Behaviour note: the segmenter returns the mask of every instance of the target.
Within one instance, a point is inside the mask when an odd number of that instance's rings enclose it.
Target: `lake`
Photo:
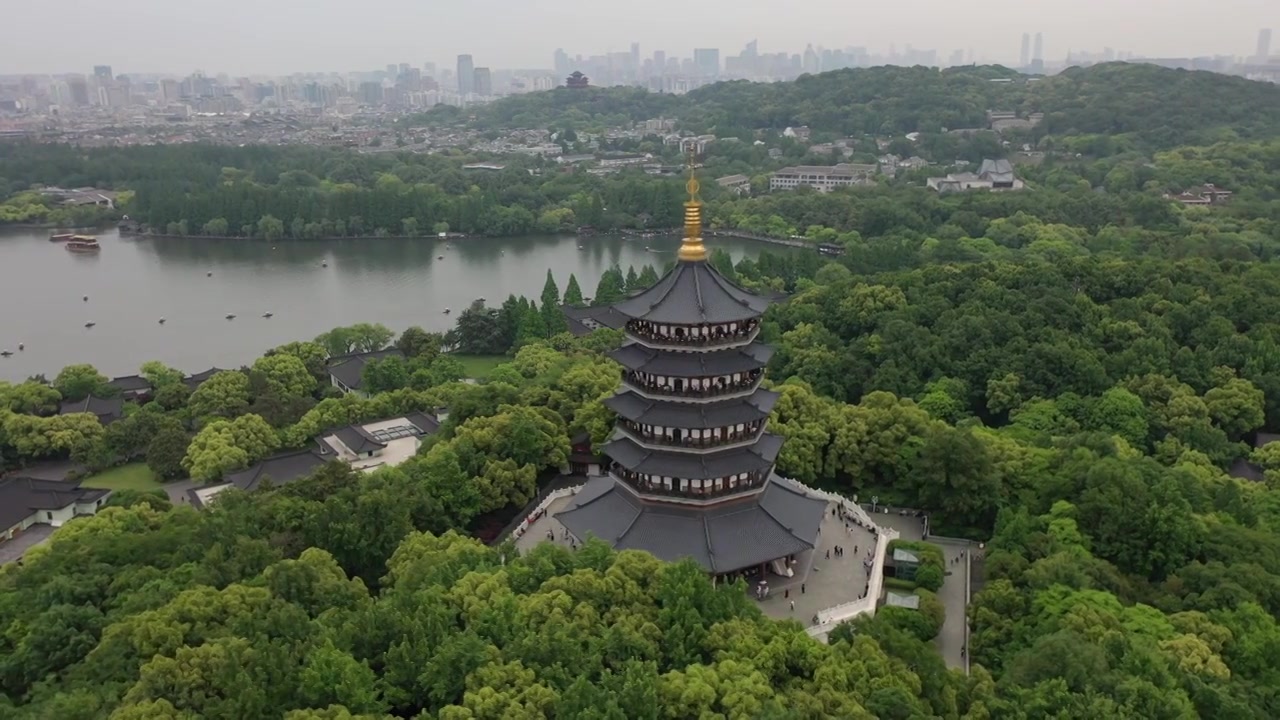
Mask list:
[[[679,237],[642,238],[551,236],[440,241],[433,239],[338,240],[294,242],[230,241],[120,237],[114,229],[98,234],[102,249],[98,254],[75,254],[48,240],[47,230],[0,233],[0,349],[16,353],[0,360],[0,379],[19,381],[40,372],[51,378],[65,365],[87,361],[109,376],[133,374],[144,361],[157,360],[187,372],[247,365],[269,348],[294,340],[308,340],[333,327],[375,321],[398,331],[413,325],[436,331],[448,330],[459,312],[480,296],[497,306],[510,294],[538,297],[550,268],[562,292],[572,272],[590,297],[601,274],[615,262],[625,269],[651,264],[658,270],[675,257]],[[711,238],[708,245],[725,249],[735,258],[791,250],[743,240]]]

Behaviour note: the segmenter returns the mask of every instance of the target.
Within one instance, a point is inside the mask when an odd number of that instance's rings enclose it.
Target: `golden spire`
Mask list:
[[[677,257],[682,261],[705,261],[707,257],[707,252],[701,238],[702,220],[702,203],[699,198],[698,193],[700,187],[696,176],[695,151],[691,149],[688,155],[689,178],[686,187],[690,197],[684,204],[684,238]]]

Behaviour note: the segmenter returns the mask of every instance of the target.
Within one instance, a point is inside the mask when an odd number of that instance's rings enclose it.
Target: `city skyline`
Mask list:
[[[100,6],[72,0],[55,5],[26,3],[6,12],[13,28],[41,30],[13,33],[0,48],[0,75],[82,72],[95,65],[111,65],[117,74],[173,74],[196,70],[237,75],[286,75],[303,72],[349,72],[382,67],[390,60],[420,65],[425,59],[450,68],[458,55],[472,54],[478,66],[494,68],[546,68],[556,47],[572,48],[571,56],[629,52],[635,44],[646,58],[657,49],[675,57],[693,57],[695,49],[716,49],[724,59],[755,38],[762,52],[801,53],[808,44],[830,48],[861,47],[878,54],[894,47],[934,48],[942,59],[961,49],[981,62],[1018,63],[1021,35],[1043,33],[1045,61],[1064,59],[1070,51],[1122,48],[1146,57],[1231,55],[1254,57],[1259,29],[1280,26],[1280,9],[1273,0],[1223,0],[1215,5],[1211,23],[1205,21],[1202,4],[1184,0],[1166,0],[1156,15],[1149,8],[1117,5],[1106,0],[1077,0],[1069,15],[1051,14],[1012,0],[992,0],[980,12],[936,0],[925,0],[909,14],[894,7],[853,7],[830,0],[815,0],[800,13],[773,0],[708,0],[693,7],[671,0],[651,0],[643,14],[618,20],[604,18],[597,4],[578,0],[554,0],[534,6],[502,0],[429,8],[403,0],[367,0],[354,18],[349,3],[315,0],[301,16],[293,6],[226,0],[213,15],[158,0],[120,0],[112,5],[113,35],[145,37],[147,42],[94,42],[103,29]],[[352,23],[358,20],[376,33],[376,44],[352,39]],[[53,53],[48,39],[54,31],[63,41]],[[198,21],[200,32],[182,31]]]

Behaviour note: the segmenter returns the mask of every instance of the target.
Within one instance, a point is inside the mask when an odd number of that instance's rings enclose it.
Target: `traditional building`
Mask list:
[[[578,89],[583,89],[589,87],[589,78],[579,71],[575,71],[567,77],[565,85],[569,88]]]
[[[697,180],[691,177],[685,211],[685,234],[676,266],[653,286],[607,308],[597,307],[589,316],[624,319],[625,344],[611,355],[622,365],[622,387],[606,404],[618,415],[614,433],[604,448],[606,474],[591,479],[555,518],[577,538],[599,537],[616,549],[642,549],[670,562],[689,556],[714,575],[744,572],[791,574],[790,559],[814,547],[826,505],[772,474],[783,439],[767,431],[767,419],[779,395],[760,386],[773,349],[757,341],[762,316],[771,301],[734,285],[712,267],[701,238],[701,208]]]

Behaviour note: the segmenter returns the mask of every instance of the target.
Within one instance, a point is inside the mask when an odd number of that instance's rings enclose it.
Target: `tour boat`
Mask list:
[[[52,242],[64,242],[72,240],[77,236],[73,233],[55,233],[50,235],[49,240]]]
[[[88,253],[100,251],[101,247],[95,237],[76,235],[72,239],[65,242],[65,246],[68,251],[80,253]]]

